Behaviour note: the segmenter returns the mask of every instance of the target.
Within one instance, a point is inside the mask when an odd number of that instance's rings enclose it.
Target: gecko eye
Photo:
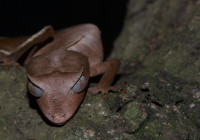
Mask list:
[[[86,80],[84,76],[82,75],[72,88],[73,93],[79,93],[85,89],[86,85]]]
[[[32,95],[36,97],[41,97],[43,95],[43,91],[38,87],[31,82],[29,82],[28,85],[29,90]]]

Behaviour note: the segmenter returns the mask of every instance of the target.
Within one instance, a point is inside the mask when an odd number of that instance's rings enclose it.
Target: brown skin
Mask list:
[[[37,102],[44,115],[52,122],[59,125],[66,123],[76,112],[83,100],[87,87],[89,77],[95,76],[104,73],[98,85],[89,89],[89,92],[94,94],[99,92],[106,93],[110,90],[115,90],[118,88],[110,86],[118,70],[120,63],[119,59],[113,59],[103,62],[102,63],[103,53],[103,49],[98,28],[94,25],[90,24],[84,24],[64,29],[56,32],[55,35],[53,30],[49,25],[42,30],[27,39],[23,38],[12,43],[8,43],[10,48],[15,48],[12,52],[5,54],[2,52],[0,56],[1,60],[7,63],[12,60],[3,59],[11,56],[17,60],[31,47],[43,42],[53,36],[53,41],[47,44],[38,50],[33,50],[28,57],[26,63],[27,75],[29,79],[29,87],[30,93],[37,97]],[[0,48],[4,49],[6,44],[5,42],[10,40],[7,38],[0,38],[0,44]],[[1,47],[4,42],[4,47]],[[19,44],[15,43],[18,41]],[[12,50],[10,49],[6,51]]]

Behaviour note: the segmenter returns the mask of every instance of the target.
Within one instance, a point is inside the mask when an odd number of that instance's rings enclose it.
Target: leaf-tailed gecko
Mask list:
[[[0,38],[0,60],[8,64],[13,63],[13,59],[16,61],[25,53],[32,48],[25,62],[25,66],[27,71],[27,75],[29,80],[28,87],[31,94],[36,97],[36,100],[41,110],[48,120],[55,124],[61,125],[67,122],[76,112],[83,100],[87,88],[89,77],[95,76],[104,73],[98,85],[88,89],[90,93],[97,93],[99,92],[106,93],[110,90],[116,90],[117,88],[111,85],[121,62],[117,58],[102,62],[103,56],[103,49],[99,30],[94,24],[83,24],[68,28],[55,32],[51,26],[47,26],[35,34],[30,37],[4,38]],[[46,43],[49,38],[53,38],[53,41]],[[40,48],[37,46],[43,46]]]

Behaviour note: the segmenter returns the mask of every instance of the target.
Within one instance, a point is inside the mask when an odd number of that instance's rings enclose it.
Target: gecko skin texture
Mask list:
[[[106,93],[110,90],[115,90],[116,88],[110,85],[114,78],[120,65],[120,61],[117,59],[111,59],[106,61],[102,61],[103,57],[103,49],[99,30],[94,24],[83,24],[63,29],[55,32],[51,26],[47,26],[35,34],[30,37],[6,38],[0,38],[0,45],[1,51],[0,59],[4,60],[5,56],[7,55],[13,57],[17,61],[28,49],[32,48],[32,50],[25,61],[25,66],[27,71],[27,75],[29,80],[28,87],[31,94],[36,97],[36,100],[45,117],[51,122],[58,125],[62,125],[72,118],[83,101],[87,88],[89,77],[95,76],[104,73],[98,85],[87,90],[94,94],[99,92]],[[40,45],[50,38],[53,38],[52,41],[42,46]],[[5,49],[6,42],[8,45],[8,50]],[[14,43],[7,43],[10,39]],[[9,60],[5,59],[5,63],[9,63]],[[6,54],[2,53],[6,51]]]

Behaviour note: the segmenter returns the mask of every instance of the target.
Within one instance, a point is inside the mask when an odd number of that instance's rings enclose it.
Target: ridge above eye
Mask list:
[[[37,97],[41,97],[43,94],[43,93],[42,89],[41,89],[35,85],[31,82],[29,80],[28,87],[30,92],[33,96]]]
[[[79,93],[85,89],[86,85],[86,80],[84,76],[82,74],[81,77],[79,79],[72,88],[73,93]]]

